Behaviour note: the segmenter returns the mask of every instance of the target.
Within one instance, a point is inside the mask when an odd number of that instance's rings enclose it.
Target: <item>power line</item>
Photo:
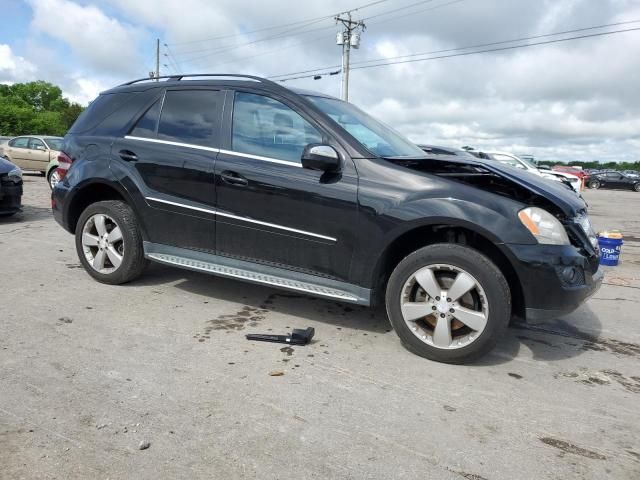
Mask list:
[[[356,11],[390,1],[388,0],[377,0],[345,11],[328,15],[310,18],[310,19],[303,20],[261,28],[250,31],[232,34],[210,37],[204,39],[181,42],[171,43],[169,45],[173,46],[197,43],[205,42],[209,41],[248,35],[255,33],[283,28],[290,26],[308,23],[327,19],[331,19],[337,15]]]
[[[371,65],[364,65],[353,67],[353,69],[363,69],[396,64],[411,63],[423,61],[462,56],[466,56],[475,54],[511,50],[521,48],[558,43],[587,38],[598,37],[633,31],[640,30],[640,26],[635,28],[625,29],[606,32],[602,32],[560,39],[549,40],[545,41],[526,44],[489,49],[470,52],[462,52],[460,53],[420,59],[402,60],[402,61],[382,63]]]
[[[229,44],[220,46],[203,48],[202,49],[185,51],[178,51],[179,55],[184,55],[194,53],[210,52],[212,54],[249,45],[282,37],[314,24],[327,20],[327,18],[321,18],[323,19],[316,20],[302,24],[290,29],[265,37],[257,39],[241,44]],[[323,29],[330,28],[332,27],[323,27]]]
[[[281,51],[299,46],[321,41],[322,40],[326,40],[326,34],[321,35],[308,40],[300,42],[290,45],[284,46],[280,48],[257,54],[249,56],[237,58],[228,61],[222,62],[216,62],[216,66],[225,65],[234,63],[255,58],[262,57],[270,55],[274,53],[280,53]]]
[[[493,42],[462,47],[403,55],[394,57],[387,57],[353,62],[353,65],[360,65],[375,62],[381,62],[389,60],[399,59],[425,55],[431,55],[475,48],[482,48],[497,45],[522,41],[526,41],[541,38],[597,29],[636,23],[640,22],[640,20],[634,20],[632,21],[620,22],[576,29],[569,30],[513,39]],[[341,65],[332,65],[301,71],[292,72],[285,74],[275,75],[268,78],[274,78],[313,72],[335,68]]]
[[[624,29],[605,32],[601,32],[571,37],[560,39],[556,39],[526,44],[509,46],[490,49],[471,51],[473,52],[463,52],[452,54],[426,58],[396,61],[388,61],[371,65],[361,65],[352,67],[353,70],[371,68],[390,65],[425,61],[486,53],[511,50],[515,49],[563,42],[587,38],[598,37],[627,32],[640,30],[640,26],[635,28]],[[283,81],[294,79],[311,77],[314,75],[307,75],[296,77],[289,77],[286,75],[294,75],[311,72],[317,72],[316,75],[323,75],[327,69],[332,67],[322,67],[317,69],[298,72],[293,72],[288,74],[272,76],[267,78]],[[406,56],[400,56],[398,57],[391,57],[384,60],[396,60],[400,58],[406,58]],[[499,43],[509,43],[519,41],[519,39],[502,42]],[[473,47],[464,47],[460,49],[475,48]],[[428,53],[414,55],[427,55]],[[547,37],[556,34],[548,34]]]
[[[435,0],[421,0],[423,1],[415,2],[415,3],[403,6],[397,8],[392,10],[393,11],[384,12],[366,17],[362,19],[364,20],[368,20],[392,13],[409,8],[423,4],[432,2]]]
[[[206,54],[189,58],[182,58],[182,61],[190,62],[197,61],[239,48],[252,45],[266,41],[281,38],[293,33],[295,35],[306,35],[318,31],[333,29],[333,25],[313,29],[295,33],[298,30],[327,19],[327,17],[319,17],[301,25],[300,22],[291,23],[299,26],[292,29],[242,44],[226,45],[219,47],[211,47],[198,50],[184,51],[178,51],[176,55],[180,56],[191,53],[197,53],[210,52]],[[429,11],[466,0],[453,0],[453,1],[417,11],[376,22],[374,23],[381,23],[386,22],[425,11]],[[398,11],[434,1],[435,0],[422,0],[422,1],[400,7],[368,17],[371,18],[392,14]],[[378,0],[347,11],[345,12],[351,12],[385,2],[390,0]],[[164,44],[168,46],[173,44]]]
[[[441,4],[432,6],[428,8],[416,10],[411,12],[385,19],[378,21],[370,22],[370,24],[376,24],[384,23],[401,18],[414,15],[425,12],[434,10],[443,7],[458,3],[465,1],[466,0],[454,0]],[[389,14],[394,12],[388,12]],[[372,16],[368,18],[373,18]]]

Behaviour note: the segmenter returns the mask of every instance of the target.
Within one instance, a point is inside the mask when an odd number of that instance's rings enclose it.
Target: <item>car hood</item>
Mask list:
[[[0,174],[5,174],[14,169],[18,167],[4,158],[0,158]]]
[[[417,170],[459,180],[480,188],[478,182],[470,180],[482,174],[497,176],[509,183],[514,184],[532,194],[542,198],[553,205],[568,217],[574,217],[577,213],[586,209],[586,204],[569,188],[561,182],[556,181],[496,162],[479,159],[455,158],[445,160],[428,157],[387,157],[386,159],[398,165],[402,165]],[[506,195],[504,191],[499,191],[499,185],[492,183],[484,183],[482,188],[491,191],[495,187],[495,193]]]

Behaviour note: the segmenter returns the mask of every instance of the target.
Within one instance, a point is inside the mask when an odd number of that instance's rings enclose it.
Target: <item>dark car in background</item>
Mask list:
[[[587,183],[587,187],[594,189],[604,188],[609,189],[616,189],[633,190],[640,193],[640,178],[636,177],[632,177],[616,171],[608,171],[606,172],[591,174]]]
[[[457,363],[469,362],[488,352],[501,339],[512,315],[532,321],[551,318],[573,311],[598,289],[602,281],[596,239],[583,201],[562,185],[498,163],[480,160],[468,155],[427,152],[350,103],[319,93],[288,89],[277,83],[251,75],[168,76],[160,81],[136,80],[104,92],[85,110],[66,135],[59,161],[60,179],[51,193],[54,218],[69,232],[74,234],[78,256],[87,273],[100,282],[119,285],[141,276],[147,260],[364,306],[384,302],[389,319],[403,344],[413,353],[439,361]]]
[[[21,200],[23,189],[22,172],[20,168],[6,159],[0,157],[0,217],[5,217],[13,215],[21,210]]]

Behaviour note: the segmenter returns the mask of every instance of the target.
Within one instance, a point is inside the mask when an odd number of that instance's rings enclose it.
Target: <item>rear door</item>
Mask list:
[[[216,245],[218,252],[223,255],[347,281],[357,232],[357,176],[353,162],[343,153],[343,168],[341,174],[330,174],[302,168],[301,155],[305,145],[312,143],[333,143],[315,120],[289,104],[284,99],[256,93],[239,91],[229,93],[225,115],[225,146],[221,149],[216,165],[217,210]]]
[[[5,155],[7,155],[10,160],[18,166],[23,169],[29,169],[29,163],[26,158],[26,154],[28,146],[29,138],[27,137],[19,137],[13,139],[9,141],[5,150]]]
[[[118,174],[123,184],[129,191],[134,192],[140,209],[145,212],[143,222],[150,240],[155,243],[207,251],[212,254],[215,250],[215,209],[214,165],[219,145],[221,119],[225,97],[219,90],[204,88],[179,89],[168,89],[146,109],[127,136],[116,141],[112,148],[112,169],[126,171],[127,175]]]

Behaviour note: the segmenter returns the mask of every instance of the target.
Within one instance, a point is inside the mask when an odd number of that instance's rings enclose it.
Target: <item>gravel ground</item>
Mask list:
[[[620,228],[626,235],[622,265],[607,270],[604,287],[577,312],[536,327],[523,325],[512,327],[493,353],[474,366],[449,366],[422,359],[404,351],[382,312],[155,265],[138,281],[126,286],[106,286],[94,282],[79,265],[72,238],[53,221],[49,207],[49,191],[43,177],[25,176],[24,212],[0,223],[0,478],[120,479],[195,478],[327,478],[479,479],[640,479],[640,331],[637,312],[640,300],[640,194],[632,192],[585,191],[595,228]],[[243,336],[249,332],[280,332],[308,326],[316,328],[316,340],[306,348],[247,342]]]

